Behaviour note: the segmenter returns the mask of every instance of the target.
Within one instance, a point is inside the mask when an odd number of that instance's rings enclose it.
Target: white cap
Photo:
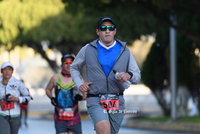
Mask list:
[[[3,69],[9,66],[13,68],[14,70],[13,64],[9,62],[4,62],[1,67],[1,69]]]

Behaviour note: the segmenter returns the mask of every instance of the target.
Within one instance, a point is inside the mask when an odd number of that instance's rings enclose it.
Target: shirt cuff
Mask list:
[[[23,98],[21,97],[19,97],[19,103],[22,103],[23,102]]]

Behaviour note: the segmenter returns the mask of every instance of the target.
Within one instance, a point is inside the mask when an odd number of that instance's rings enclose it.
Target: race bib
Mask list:
[[[72,108],[59,108],[59,119],[64,120],[72,120],[74,116],[74,113]]]
[[[15,108],[14,107],[14,102],[12,101],[13,102],[8,102],[3,99],[4,100],[1,100],[0,104],[1,102],[0,106],[1,104],[1,109],[3,110],[7,110]]]
[[[102,107],[106,110],[118,110],[119,108],[119,95],[113,94],[104,94],[106,95],[101,95],[100,98],[100,103]]]

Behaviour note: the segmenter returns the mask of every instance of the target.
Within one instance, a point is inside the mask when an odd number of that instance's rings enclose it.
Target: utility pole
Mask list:
[[[176,73],[177,75],[176,68],[176,62],[177,64],[176,57],[176,30],[172,27],[170,27],[170,79],[171,95],[171,120],[173,120],[173,121],[177,119],[176,108],[176,86],[177,88],[176,81],[177,83],[176,78]],[[174,26],[175,24],[176,26],[176,18],[174,12],[170,12],[170,20]]]

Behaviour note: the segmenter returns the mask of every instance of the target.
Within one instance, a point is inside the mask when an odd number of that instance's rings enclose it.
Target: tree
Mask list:
[[[66,5],[66,11],[71,13],[74,15],[81,12],[85,18],[93,18],[92,24],[98,21],[99,18],[103,16],[110,16],[116,21],[117,27],[117,38],[125,40],[129,43],[138,38],[142,34],[149,34],[156,33],[156,41],[153,46],[142,68],[142,81],[150,88],[157,98],[159,103],[163,109],[165,115],[170,115],[170,107],[168,106],[163,98],[163,90],[170,87],[169,78],[169,27],[175,28],[177,32],[177,59],[178,65],[177,69],[178,77],[178,84],[186,86],[190,90],[194,87],[198,89],[200,85],[198,81],[200,81],[200,71],[199,58],[198,54],[194,55],[194,51],[200,49],[200,27],[198,23],[200,19],[200,13],[198,9],[200,4],[198,0],[129,0],[103,0],[99,1],[83,0],[85,1],[77,0],[62,0]],[[170,21],[169,16],[173,12],[177,17],[177,25],[175,25]],[[84,19],[82,21],[84,24]]]
[[[174,27],[178,32],[184,35],[188,38],[199,43],[200,43],[200,39],[199,34],[197,29],[198,17],[200,13],[198,9],[200,2],[197,0],[175,0],[177,1],[169,0],[103,0],[99,1],[85,0],[86,1],[76,0],[71,1],[69,0],[62,0],[66,5],[66,11],[71,13],[76,14],[80,12],[84,13],[85,18],[89,16],[95,19],[95,23],[98,18],[106,14],[113,17],[118,23],[120,27],[127,28],[124,26],[124,22],[128,23],[128,27],[134,28],[137,36],[139,32],[140,33],[148,32],[150,30],[159,29],[155,27],[155,23],[149,24],[149,22],[155,21],[155,19],[165,25]],[[180,24],[176,26],[171,23],[169,19],[169,15],[172,10],[180,17],[178,20]],[[192,28],[184,23],[187,19],[195,29]],[[128,35],[128,39],[132,39],[134,37]],[[193,18],[194,15],[194,20],[189,20],[188,17]],[[136,26],[145,26],[139,28]],[[134,33],[130,33],[130,35],[134,35]],[[154,18],[151,18],[153,14]],[[123,29],[122,32],[123,34]]]
[[[26,45],[33,48],[36,52],[40,53],[43,58],[47,61],[52,69],[57,72],[58,67],[55,61],[49,59],[46,50],[55,48],[63,54],[68,53],[72,53],[76,54],[82,45],[83,44],[79,42],[83,42],[91,35],[87,34],[81,34],[77,33],[82,30],[79,26],[79,18],[82,18],[81,14],[75,17],[70,14],[66,13],[64,9],[64,4],[59,0],[47,0],[49,1],[43,0],[4,0],[0,2],[0,45],[6,45],[8,51],[12,50],[15,46],[27,44]],[[82,31],[86,30],[83,26]],[[80,40],[78,39],[83,38]]]
[[[48,62],[55,72],[57,68],[55,62],[49,59],[44,48],[48,45],[48,48],[55,48],[64,53],[72,53],[76,54],[81,47],[97,37],[95,30],[98,19],[103,16],[110,16],[116,21],[117,27],[117,33],[116,37],[126,41],[130,44],[142,34],[146,34],[146,35],[154,33],[156,34],[156,41],[153,45],[151,51],[146,60],[142,69],[142,81],[148,86],[149,86],[161,105],[165,106],[163,98],[161,93],[164,87],[169,87],[169,31],[169,27],[174,27],[177,31],[178,71],[178,83],[183,84],[190,89],[195,88],[199,89],[200,73],[198,50],[200,49],[200,27],[198,23],[200,19],[200,13],[198,9],[200,2],[197,0],[135,0],[103,0],[99,1],[87,0],[62,0],[63,4],[60,0],[4,0],[0,2],[0,45],[7,45],[9,50],[13,48],[17,45],[21,45],[26,44],[30,47],[34,48],[36,52],[39,52]],[[173,25],[169,19],[169,15],[173,11],[177,17],[177,25]],[[155,72],[158,76],[153,76],[149,72]],[[171,109],[164,109],[166,114]],[[167,84],[163,85],[164,81],[168,82]],[[8,44],[12,44],[10,48]]]

